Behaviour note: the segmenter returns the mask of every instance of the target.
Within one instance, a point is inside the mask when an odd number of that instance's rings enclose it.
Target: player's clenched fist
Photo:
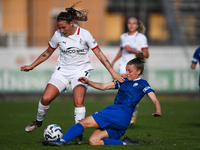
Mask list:
[[[85,83],[83,84],[88,84],[88,79],[84,77],[81,77],[77,80],[80,82]]]

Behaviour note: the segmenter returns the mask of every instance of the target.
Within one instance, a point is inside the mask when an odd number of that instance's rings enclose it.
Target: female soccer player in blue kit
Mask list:
[[[140,52],[142,52],[145,58],[148,58],[149,56],[148,48],[148,44],[146,36],[144,34],[146,29],[145,28],[145,27],[141,21],[134,17],[130,17],[127,22],[127,24],[128,32],[124,33],[120,36],[120,49],[117,54],[116,56],[111,63],[112,68],[113,67],[116,61],[120,58],[121,58],[119,65],[119,73],[125,76],[126,72],[126,65],[131,59],[136,58],[136,54],[137,54]],[[136,123],[136,120],[139,106],[138,104],[135,108],[130,124],[132,125]]]
[[[110,105],[102,110],[95,113],[86,118],[82,119],[78,124],[72,126],[59,141],[44,141],[42,145],[55,146],[64,146],[68,142],[83,133],[86,128],[97,128],[92,134],[89,139],[89,144],[92,145],[142,145],[139,143],[133,141],[127,137],[122,140],[119,140],[124,134],[129,125],[133,112],[135,107],[143,97],[146,93],[148,95],[155,105],[156,113],[151,114],[154,116],[161,116],[161,108],[160,103],[156,96],[154,92],[146,80],[139,78],[144,69],[144,55],[140,52],[136,57],[136,58],[129,61],[126,66],[126,73],[127,77],[123,83],[116,81],[116,85],[114,82],[105,83],[99,83],[91,81],[84,77],[81,77],[77,80],[92,87],[102,90],[114,89],[118,89],[117,95],[115,98],[114,105]]]

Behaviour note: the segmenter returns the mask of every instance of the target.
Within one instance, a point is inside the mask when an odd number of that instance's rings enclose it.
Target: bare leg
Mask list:
[[[75,107],[83,107],[84,105],[84,97],[86,92],[86,88],[82,85],[78,85],[73,89],[73,93],[74,103]]]
[[[81,119],[85,118],[86,108],[85,110],[84,102],[84,98],[86,90],[86,88],[82,85],[77,85],[73,90],[73,94],[75,109],[74,115],[75,117],[75,124],[79,122]]]
[[[51,84],[47,84],[47,86],[44,93],[42,98],[40,102],[39,101],[37,116],[37,120],[39,121],[43,121],[44,117],[48,111],[49,107],[50,107],[50,103],[59,95],[59,90],[55,86]]]
[[[89,139],[89,144],[92,145],[104,145],[104,143],[102,139],[106,138],[110,138],[108,136],[108,134],[106,130],[101,131],[100,129],[96,129],[92,134]]]
[[[42,105],[46,105],[45,106],[50,104],[52,100],[53,101],[59,94],[59,91],[56,86],[55,86],[52,84],[47,84],[47,85],[42,98],[41,101]]]

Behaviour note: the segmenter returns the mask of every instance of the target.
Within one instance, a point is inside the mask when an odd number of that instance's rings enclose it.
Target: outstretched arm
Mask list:
[[[94,88],[101,90],[115,89],[115,85],[114,82],[103,83],[99,83],[91,81],[90,82],[87,78],[83,77],[80,77],[78,80],[78,81],[83,83],[86,84],[87,84]]]
[[[156,96],[154,92],[151,92],[147,94],[150,98],[154,104],[155,105],[156,113],[152,113],[153,116],[158,117],[156,116],[161,116],[161,106],[159,101]]]
[[[122,49],[121,47],[113,61],[111,63],[111,67],[113,67],[115,63],[122,55]]]
[[[101,62],[106,68],[110,73],[114,81],[114,83],[116,79],[121,82],[125,81],[124,80],[124,79],[121,75],[116,72],[115,71],[112,67],[109,61],[99,48],[99,47],[95,48],[93,51],[94,53]]]
[[[50,47],[48,47],[47,50],[44,51],[31,65],[26,65],[21,67],[20,70],[23,71],[27,72],[34,69],[34,68],[46,60],[51,56],[55,49],[53,49]]]

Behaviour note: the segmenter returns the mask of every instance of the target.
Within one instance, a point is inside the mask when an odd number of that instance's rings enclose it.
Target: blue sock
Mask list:
[[[66,143],[70,141],[78,136],[83,133],[85,129],[84,128],[80,123],[76,123],[78,124],[73,125],[64,135],[62,138]]]
[[[105,145],[123,145],[123,141],[119,140],[110,139],[106,138],[103,139]]]

